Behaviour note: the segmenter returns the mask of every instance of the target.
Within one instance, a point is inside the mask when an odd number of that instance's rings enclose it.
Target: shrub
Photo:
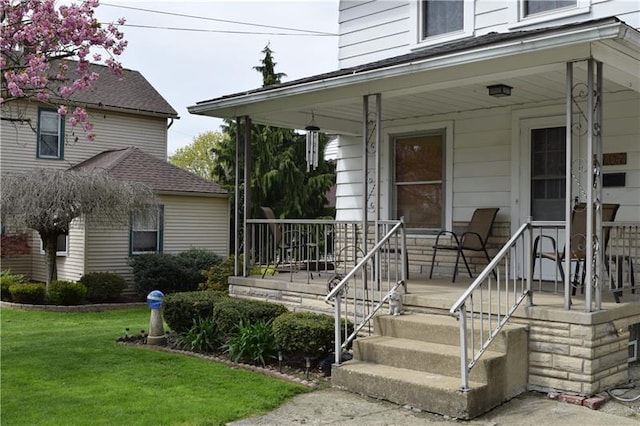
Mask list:
[[[186,334],[181,337],[179,345],[182,348],[186,350],[204,352],[213,352],[220,346],[220,342],[213,318],[209,317],[207,318],[195,318],[192,323],[192,327],[188,330]]]
[[[92,302],[105,302],[117,300],[120,296],[122,292],[128,285],[125,279],[121,276],[119,274],[107,272],[93,272],[83,275],[79,282],[83,284],[87,289],[87,299]]]
[[[288,312],[287,308],[283,305],[274,303],[260,301],[231,298],[221,299],[216,305],[213,313],[218,331],[225,340],[234,336],[238,331],[241,321],[249,322],[255,324],[259,322],[269,322],[284,313]]]
[[[129,259],[129,264],[132,268],[134,279],[134,290],[141,296],[145,297],[153,290],[159,290],[166,294],[181,291],[189,291],[182,288],[182,281],[183,277],[176,259],[173,255],[162,253],[150,253],[134,256]]]
[[[328,354],[334,349],[334,318],[328,315],[308,312],[290,312],[277,317],[274,321],[272,326],[277,347],[291,359],[297,359],[301,360],[305,357],[310,357],[314,358]],[[346,334],[352,334],[354,327],[350,322]]]
[[[129,259],[129,265],[133,268],[134,282],[134,288],[139,295],[146,296],[151,290],[159,290],[166,294],[177,292],[195,291],[203,280],[202,272],[212,266],[215,262],[219,262],[219,257],[213,253],[197,249],[191,249],[174,256],[166,253],[151,253],[134,256]]]
[[[197,291],[195,292],[187,292],[175,293],[166,295],[163,301],[163,317],[168,326],[175,332],[182,333],[188,332],[193,325],[194,319],[201,318],[213,318],[214,307],[221,299],[229,297],[222,292],[204,291]]]
[[[276,358],[277,348],[271,325],[271,321],[267,322],[260,321],[254,324],[247,321],[241,321],[238,326],[237,334],[230,338],[224,346],[225,351],[234,362],[242,360],[259,363],[263,366],[266,364],[266,360]]]
[[[25,282],[24,275],[16,274],[12,274],[9,269],[8,270],[0,271],[0,300],[5,301],[11,302],[12,300],[11,292],[9,290],[10,287],[15,284],[21,284]]]
[[[206,281],[200,285],[199,289],[208,290],[223,291],[228,292],[228,278],[234,275],[234,256],[229,256],[221,262],[202,272],[202,274],[206,279]],[[242,262],[240,262],[240,268],[242,268]]]
[[[86,298],[87,292],[87,288],[81,283],[70,282],[70,281],[57,280],[50,283],[48,291],[49,300],[54,304],[59,305],[77,305],[83,303]]]
[[[16,303],[31,304],[44,304],[46,297],[46,288],[44,284],[34,283],[17,283],[19,284],[14,284],[9,287],[9,292],[11,293],[12,301]]]

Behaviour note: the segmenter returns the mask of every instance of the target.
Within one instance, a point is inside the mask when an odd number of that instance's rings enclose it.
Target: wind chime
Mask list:
[[[320,128],[315,124],[315,119],[312,111],[312,118],[310,124],[304,128],[307,132],[306,137],[306,155],[307,173],[311,170],[315,170],[318,165],[319,147],[319,132]]]

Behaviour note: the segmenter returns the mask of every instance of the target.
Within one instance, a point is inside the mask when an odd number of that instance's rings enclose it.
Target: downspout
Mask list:
[[[239,276],[239,230],[240,228],[239,223],[240,219],[239,212],[239,208],[240,194],[239,185],[240,145],[240,117],[236,117],[236,133],[235,156],[235,177],[234,188],[235,186],[234,195],[234,233],[235,231],[234,240],[234,276]]]

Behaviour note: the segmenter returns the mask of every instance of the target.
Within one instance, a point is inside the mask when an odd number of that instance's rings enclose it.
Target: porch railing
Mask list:
[[[459,319],[460,335],[461,389],[465,391],[469,390],[469,375],[471,370],[522,302],[531,294],[529,273],[523,274],[516,272],[521,264],[530,272],[531,264],[530,249],[532,233],[530,223],[525,223],[515,233],[457,301],[450,307],[450,314]]]
[[[325,302],[333,304],[335,312],[335,363],[340,364],[343,351],[348,348],[355,337],[362,333],[372,334],[370,321],[389,299],[391,292],[406,284],[407,259],[406,254],[406,242],[403,222],[385,221],[377,225],[383,229],[374,229],[382,236],[364,256],[357,262],[356,266],[344,275],[336,275],[333,287],[325,298]]]

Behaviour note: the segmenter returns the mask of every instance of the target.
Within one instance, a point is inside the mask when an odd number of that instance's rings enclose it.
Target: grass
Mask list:
[[[91,313],[64,313],[25,311],[5,309],[0,310],[1,320],[1,403],[0,424],[7,425],[215,425],[263,413],[278,406],[294,395],[306,391],[304,387],[253,372],[232,368],[206,360],[118,344],[114,340],[123,335],[127,326],[133,332],[148,328],[149,310],[144,308]]]

